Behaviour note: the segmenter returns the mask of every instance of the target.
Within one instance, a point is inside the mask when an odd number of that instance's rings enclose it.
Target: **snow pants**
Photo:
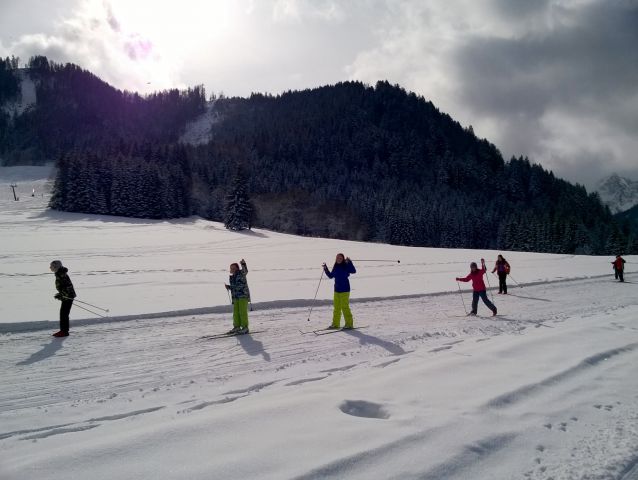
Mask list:
[[[507,273],[503,272],[499,272],[498,274],[499,282],[499,293],[502,293],[507,294],[507,285],[506,283]]]
[[[334,308],[333,311],[333,318],[332,325],[335,329],[340,327],[341,314],[343,313],[346,328],[353,328],[353,317],[349,305],[350,292],[334,292],[333,303]]]
[[[617,280],[618,278],[620,282],[624,282],[624,271],[621,269],[615,269],[615,277]]]
[[[233,327],[238,328],[248,328],[248,298],[233,298]]]
[[[480,297],[487,307],[493,312],[497,309],[492,302],[491,303],[487,296],[486,289],[481,291],[473,291],[472,309],[472,313],[477,314],[478,301]]]
[[[73,304],[73,299],[66,299],[61,301],[60,314],[60,331],[67,333],[69,332],[70,322],[69,317],[71,308]]]

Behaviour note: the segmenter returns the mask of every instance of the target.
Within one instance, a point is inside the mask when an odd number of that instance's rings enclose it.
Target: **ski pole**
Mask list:
[[[383,262],[400,263],[400,260],[377,259],[376,259],[352,259],[352,261],[363,262]]]
[[[493,294],[491,291],[491,285],[489,279],[489,275],[485,275],[486,278],[488,283],[488,288],[490,291],[490,295],[492,299],[492,303],[494,303],[494,299]],[[484,265],[483,263],[482,266]]]
[[[317,289],[316,290],[315,295],[311,304],[307,321],[308,321],[309,323],[312,312],[312,311],[316,302],[316,300],[321,283],[323,278],[324,272],[323,268],[322,271]]]
[[[467,309],[465,305],[462,292],[460,288],[460,284],[457,280],[457,284],[459,292],[460,295],[463,303],[464,310],[467,316],[468,312]]]
[[[518,287],[523,288],[523,286],[518,282],[510,275],[509,276],[511,279]]]
[[[230,295],[230,290],[227,289],[227,293],[229,298],[229,303],[232,305],[233,304],[231,294]]]
[[[91,307],[108,313],[109,311],[109,309],[105,309],[91,304],[87,302],[82,301],[75,298],[76,299],[72,299],[76,302],[78,302]]]
[[[100,314],[82,306],[83,305],[76,305],[76,307],[86,311],[95,315],[102,318],[107,318],[107,316]]]

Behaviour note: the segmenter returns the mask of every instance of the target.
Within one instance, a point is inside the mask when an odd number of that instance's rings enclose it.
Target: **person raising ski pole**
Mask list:
[[[473,293],[472,308],[469,314],[475,316],[477,313],[478,301],[480,297],[487,307],[492,311],[494,316],[497,314],[497,308],[487,297],[486,289],[483,277],[487,272],[484,259],[481,259],[481,269],[479,270],[476,263],[473,261],[470,265],[471,272],[465,277],[457,277],[455,281],[467,282],[471,280],[472,281]]]
[[[59,314],[60,330],[52,335],[55,337],[65,337],[69,335],[70,320],[69,317],[73,302],[76,295],[73,285],[68,274],[68,269],[62,265],[61,260],[55,260],[50,263],[50,269],[55,275],[55,286],[58,293],[53,297],[61,302],[60,312]]]
[[[246,263],[244,259],[240,260],[241,267],[236,263],[230,264],[230,272],[229,283],[224,286],[231,294],[231,298],[233,306],[233,329],[228,332],[231,334],[249,334],[248,311],[248,304],[250,295],[246,277],[248,272]]]
[[[333,308],[333,320],[328,329],[340,329],[341,314],[343,314],[345,324],[343,329],[350,329],[354,328],[352,315],[349,304],[350,290],[350,285],[348,277],[357,272],[351,260],[343,254],[338,253],[332,271],[329,270],[325,263],[323,263],[323,269],[328,278],[335,280],[334,285]]]
[[[507,284],[506,282],[507,276],[510,272],[510,265],[503,256],[499,254],[492,273],[497,272],[499,280],[499,294],[507,294]]]
[[[615,275],[615,279],[617,279],[621,282],[624,282],[624,264],[627,262],[619,255],[617,255],[615,260],[612,263]]]

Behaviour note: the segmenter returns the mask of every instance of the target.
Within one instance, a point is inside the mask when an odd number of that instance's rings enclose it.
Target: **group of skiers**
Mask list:
[[[353,316],[349,306],[350,292],[349,276],[357,271],[351,259],[339,252],[336,257],[332,270],[323,262],[322,268],[327,277],[334,280],[333,309],[333,317],[328,329],[339,329],[342,315],[344,319],[344,330],[354,329]],[[229,283],[224,286],[229,292],[233,309],[233,327],[228,334],[249,334],[248,305],[250,298],[250,292],[247,281],[248,270],[246,262],[243,258],[239,264],[233,262],[230,266]],[[60,313],[60,330],[52,335],[56,337],[65,337],[69,335],[69,316],[76,294],[67,269],[60,260],[53,260],[50,265],[50,269],[55,275],[55,285],[57,292],[54,297],[61,302]],[[489,299],[483,278],[487,271],[485,260],[481,258],[481,269],[475,261],[470,264],[470,273],[465,277],[456,277],[457,282],[472,282],[473,294],[471,310],[468,315],[476,315],[479,298],[497,316],[497,308]],[[507,278],[511,269],[510,265],[502,255],[499,254],[492,272],[497,274],[499,279],[499,294],[507,294]],[[616,279],[624,283],[624,268],[625,260],[618,254],[612,263]]]

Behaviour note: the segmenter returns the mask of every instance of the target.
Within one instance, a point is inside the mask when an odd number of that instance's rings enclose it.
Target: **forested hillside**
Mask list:
[[[50,161],[79,149],[95,150],[118,145],[122,151],[129,145],[145,142],[158,143],[174,143],[185,123],[204,111],[206,101],[203,86],[183,91],[175,89],[144,96],[115,89],[89,72],[73,64],[57,64],[44,57],[33,57],[20,72],[35,85],[37,103],[19,115],[13,115],[10,108],[0,108],[0,156],[6,165],[26,163],[35,164]],[[18,69],[15,59],[0,60],[0,104],[19,97],[20,91],[16,83]]]
[[[588,194],[584,187],[567,183],[525,158],[504,159],[496,147],[449,117],[423,98],[383,81],[373,87],[352,81],[274,96],[255,94],[248,98],[215,98],[216,121],[211,127],[211,141],[202,146],[178,145],[179,133],[206,107],[203,87],[144,96],[118,91],[77,66],[53,64],[41,56],[29,62],[29,74],[37,86],[37,105],[17,117],[5,113],[0,132],[0,153],[6,161],[57,159],[59,170],[51,206],[61,210],[153,218],[171,218],[195,214],[215,220],[233,218],[240,227],[252,225],[293,233],[421,246],[459,247],[596,254],[637,251],[636,232],[623,219],[615,219],[595,194]],[[242,209],[252,218],[238,219],[232,201],[239,189],[253,204]],[[8,64],[0,73],[4,98],[17,95]]]

